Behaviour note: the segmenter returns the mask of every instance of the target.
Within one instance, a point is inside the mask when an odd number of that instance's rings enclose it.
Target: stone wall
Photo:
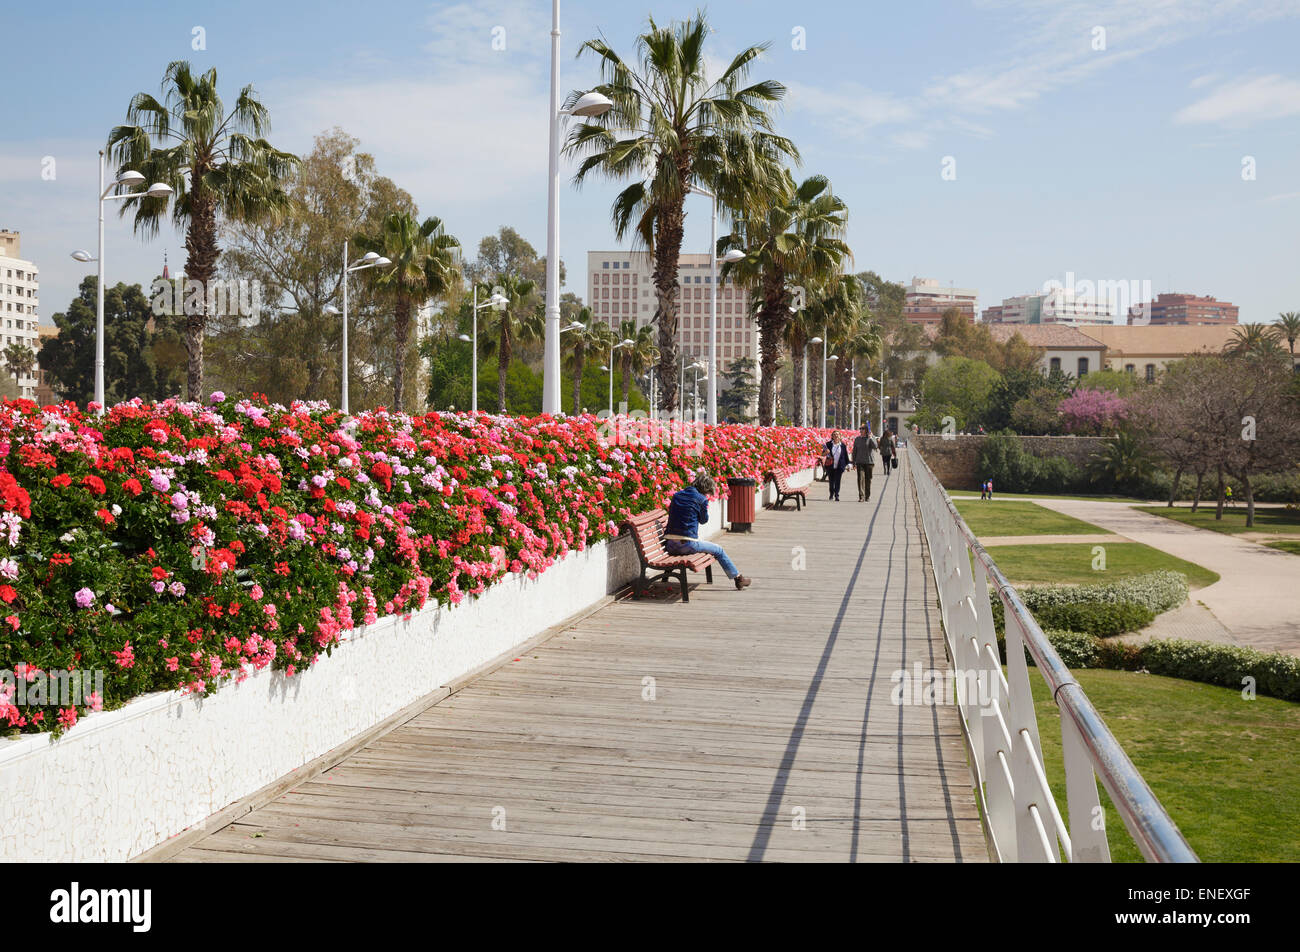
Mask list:
[[[946,489],[978,490],[983,474],[978,472],[979,452],[987,435],[954,435],[947,437],[941,434],[912,435],[910,440],[909,448],[919,451],[932,471]],[[1033,455],[1040,457],[1061,456],[1081,467],[1086,465],[1090,456],[1106,441],[1099,437],[1048,436],[1018,436],[1023,448]]]

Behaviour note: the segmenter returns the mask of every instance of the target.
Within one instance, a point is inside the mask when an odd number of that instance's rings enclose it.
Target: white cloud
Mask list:
[[[1224,123],[1240,125],[1300,115],[1300,82],[1274,74],[1238,80],[1221,86],[1202,99],[1181,109],[1174,117],[1177,123]]]

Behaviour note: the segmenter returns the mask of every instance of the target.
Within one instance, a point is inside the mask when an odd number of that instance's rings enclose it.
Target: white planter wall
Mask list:
[[[203,699],[169,692],[144,696],[115,711],[87,715],[60,740],[41,734],[0,741],[0,861],[122,861],[138,855],[342,744],[414,702],[596,603],[626,578],[610,578],[609,542],[600,542],[583,552],[571,552],[534,580],[512,575],[452,609],[433,604],[403,620],[395,616],[350,632],[331,656],[291,678],[268,668]],[[713,504],[702,538],[722,530],[724,506]],[[808,480],[810,469],[793,480]]]

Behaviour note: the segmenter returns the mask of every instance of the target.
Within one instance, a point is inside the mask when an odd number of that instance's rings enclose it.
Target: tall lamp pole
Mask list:
[[[707,423],[716,425],[717,421],[718,374],[717,333],[718,276],[717,239],[717,199],[715,194],[699,186],[691,185],[688,190],[711,199],[711,240],[709,252],[711,293],[710,298],[709,348],[708,365],[712,373],[706,378],[709,385],[707,401]],[[744,259],[744,253],[738,249],[731,249],[723,257],[724,262],[731,263]]]
[[[879,412],[880,428],[879,435],[883,435],[884,429],[884,424],[883,420],[884,412],[884,400],[883,393],[884,383],[883,378],[884,374],[882,371],[882,379],[878,380],[873,377],[868,377],[868,381],[879,384],[880,391],[879,402],[880,407]]]
[[[805,427],[809,426],[808,399],[808,364],[807,351],[809,345],[823,343],[823,338],[819,337],[813,337],[805,343],[804,350],[802,392],[802,404],[801,425]]]
[[[386,267],[392,264],[391,260],[374,252],[368,252],[356,261],[349,264],[349,242],[346,238],[343,245],[342,270],[342,287],[343,309],[341,313],[342,321],[342,358],[341,409],[344,414],[349,413],[349,384],[348,313],[349,301],[348,274],[376,267]],[[327,304],[323,312],[330,315],[340,315],[339,309]]]
[[[561,412],[560,324],[559,291],[559,235],[558,202],[560,171],[560,147],[561,127],[564,116],[595,117],[608,112],[613,104],[605,95],[590,91],[577,99],[572,109],[562,111],[560,95],[560,0],[552,0],[552,9],[549,129],[548,217],[543,388],[543,413],[556,414]]]
[[[109,194],[119,187],[129,187],[143,183],[145,179],[141,173],[134,171],[124,171],[109,185],[105,188],[105,151],[99,150],[98,242],[97,256],[93,257],[83,250],[74,251],[71,256],[81,263],[97,262],[96,330],[94,400],[99,406],[97,414],[101,416],[105,413],[104,346],[104,289],[105,279],[104,256],[104,202],[110,200],[126,200],[145,197],[164,198],[173,194],[173,189],[164,183],[154,183],[145,192]]]
[[[825,430],[827,413],[826,399],[827,389],[827,369],[829,363],[838,359],[838,355],[827,355],[829,343],[828,339],[822,339],[823,363],[821,378],[821,385],[820,428]]]
[[[634,341],[626,338],[617,344],[611,344],[609,364],[609,415],[613,417],[613,384],[614,362],[614,351],[623,347],[634,346]]]

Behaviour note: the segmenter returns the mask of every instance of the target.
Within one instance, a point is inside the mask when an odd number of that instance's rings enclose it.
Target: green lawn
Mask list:
[[[1152,501],[1148,499],[1117,495],[1060,494],[1043,492],[1029,493],[1020,493],[1000,492],[995,488],[994,501],[1001,499],[1013,500],[1043,498],[1070,500],[1126,502],[1136,504],[1147,504]],[[972,499],[979,500],[979,490],[960,490],[948,488],[951,499]]]
[[[1171,570],[1185,573],[1192,588],[1204,587],[1220,580],[1217,573],[1140,543],[1132,542],[1104,543],[1105,570],[1093,570],[1094,545],[1086,543],[1060,543],[988,546],[988,551],[1002,571],[1015,586],[1024,583],[1052,583],[1085,584],[1160,570]]]
[[[1078,519],[1050,510],[1031,502],[1016,502],[994,503],[975,499],[954,501],[958,511],[976,536],[1067,535],[1105,534],[1106,530]]]
[[[1300,540],[1280,540],[1266,543],[1265,544],[1270,547],[1293,554],[1300,555]]]
[[[1300,838],[1293,834],[1300,822],[1300,727],[1300,705],[1264,696],[1248,702],[1236,690],[1151,675],[1109,670],[1081,670],[1073,672],[1103,719],[1203,862],[1300,862]],[[1067,816],[1058,710],[1040,673],[1030,670],[1047,775],[1063,816]],[[1141,857],[1099,783],[1112,857],[1117,862],[1141,862]]]
[[[1244,503],[1234,507],[1225,507],[1222,520],[1215,520],[1215,505],[1204,506],[1194,514],[1189,507],[1141,506],[1140,510],[1196,527],[1229,534],[1233,534],[1250,531],[1268,533],[1300,533],[1300,512],[1278,508],[1257,508],[1255,512],[1255,525],[1249,529],[1245,526],[1246,514]]]

